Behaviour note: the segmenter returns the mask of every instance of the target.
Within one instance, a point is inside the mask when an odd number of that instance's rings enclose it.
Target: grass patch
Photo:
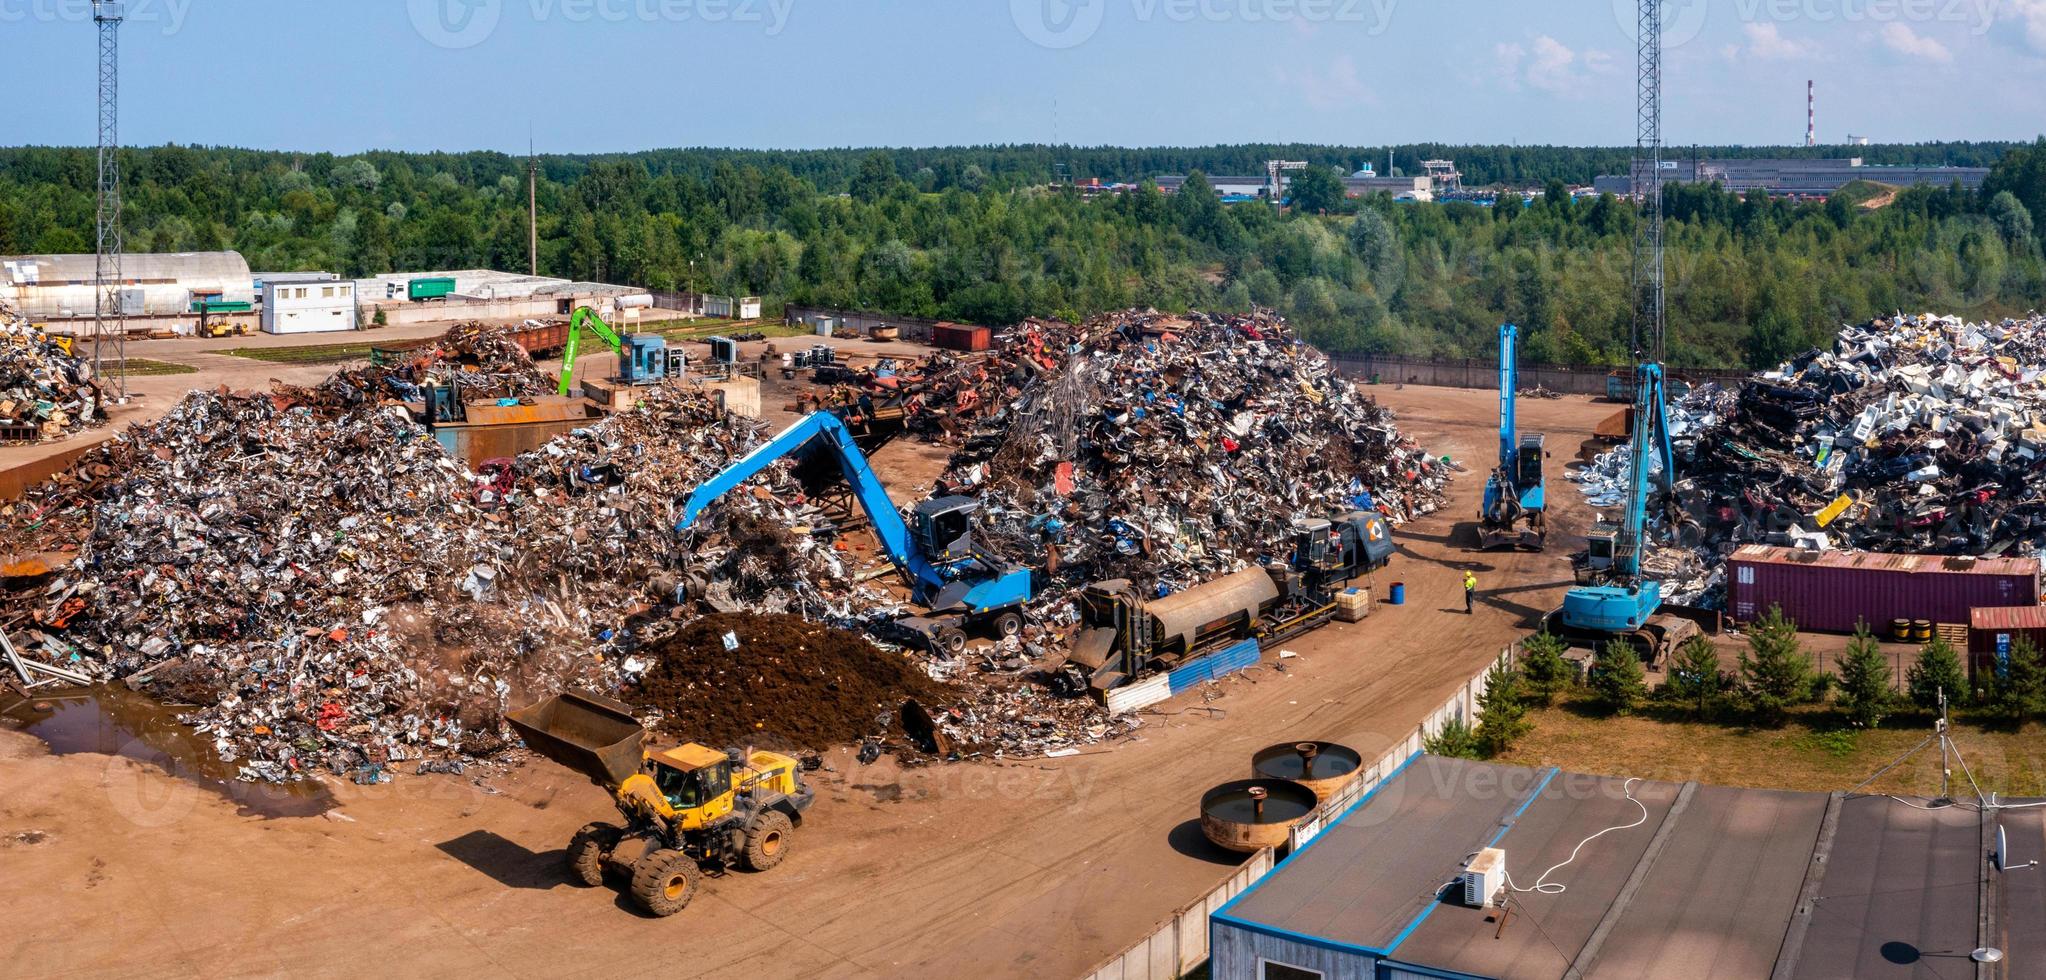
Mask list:
[[[198,368],[183,364],[140,358],[129,358],[126,364],[126,374],[131,377],[172,376],[198,373]]]
[[[1778,730],[1641,715],[1600,717],[1562,707],[1529,711],[1533,729],[1494,761],[1529,766],[1555,766],[1568,771],[1757,788],[1820,792],[1850,789],[1933,734],[1930,719],[1903,717],[1871,730],[1846,729],[1828,707],[1805,706],[1792,709],[1787,723]],[[1953,739],[1983,790],[2018,796],[2046,796],[2046,738],[2036,723],[2014,730],[1957,722],[1952,731]],[[1936,796],[1941,787],[1940,754],[1935,743],[1869,786],[1868,790],[1917,796]],[[1953,793],[1969,793],[1960,765],[1955,763]]]
[[[372,347],[385,345],[367,343],[251,348],[235,348],[222,352],[231,356],[273,363],[292,364],[317,364],[338,363],[369,358]]]

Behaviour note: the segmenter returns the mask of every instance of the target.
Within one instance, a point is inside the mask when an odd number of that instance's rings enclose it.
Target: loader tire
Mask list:
[[[1024,629],[1024,619],[1022,615],[1014,611],[1008,611],[998,615],[992,620],[993,633],[999,639],[1005,639],[1019,635]]]
[[[682,911],[687,906],[699,887],[701,873],[695,861],[681,852],[669,849],[657,849],[648,853],[635,865],[630,889],[635,902],[654,917],[667,917]]]
[[[744,858],[747,868],[756,872],[765,872],[777,866],[785,860],[792,841],[793,824],[786,815],[778,811],[768,811],[755,819],[747,831]]]
[[[611,825],[599,822],[586,825],[575,834],[567,848],[566,857],[570,880],[594,888],[603,884],[603,863],[619,841],[622,831]]]

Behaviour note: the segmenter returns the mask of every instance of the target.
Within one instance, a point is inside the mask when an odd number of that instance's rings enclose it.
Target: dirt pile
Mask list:
[[[720,747],[745,745],[820,750],[886,733],[893,715],[907,697],[935,705],[954,699],[956,694],[927,676],[919,665],[904,655],[882,651],[862,636],[787,615],[719,614],[698,619],[638,656],[653,662],[625,694],[630,703],[661,716],[660,729],[671,736]]]

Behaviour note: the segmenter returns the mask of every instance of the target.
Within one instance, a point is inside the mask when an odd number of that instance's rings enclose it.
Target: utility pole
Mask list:
[[[95,294],[93,372],[96,379],[107,378],[108,345],[111,341],[115,402],[124,404],[128,398],[125,350],[126,335],[122,265],[122,207],[118,153],[118,131],[119,29],[125,14],[122,0],[93,0],[92,8],[98,35],[98,130]]]
[[[539,275],[537,261],[537,159],[529,139],[529,274],[536,277]]]

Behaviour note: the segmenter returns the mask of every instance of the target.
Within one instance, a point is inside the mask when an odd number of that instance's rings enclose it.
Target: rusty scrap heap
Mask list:
[[[948,489],[980,493],[988,502],[989,538],[1010,559],[1050,569],[1066,584],[1117,577],[1178,589],[1242,567],[1281,546],[1293,521],[1376,507],[1398,523],[1438,507],[1449,470],[1400,435],[1392,414],[1340,376],[1326,357],[1297,338],[1282,318],[1268,311],[1239,316],[1132,311],[1097,317],[1078,328],[1032,321],[1001,338],[1013,361],[1036,366],[1021,394],[985,417],[952,461],[945,480]]]
[[[2035,553],[2046,543],[2046,317],[1977,323],[1930,314],[1895,316],[1841,329],[1831,351],[1813,350],[1731,387],[1703,386],[1671,404],[1678,459],[1675,552],[1688,549],[1711,576],[1679,590],[1710,602],[1719,584],[1718,563],[1739,545],[1750,543],[1902,553],[1991,556]],[[1582,476],[1595,503],[1609,500],[1627,456],[1624,449],[1599,459]]]
[[[0,438],[9,441],[47,441],[61,439],[107,422],[101,396],[86,362],[61,348],[11,309],[0,304]]]
[[[610,691],[627,678],[632,651],[672,633],[674,602],[707,581],[711,599],[824,616],[824,584],[842,572],[830,551],[797,531],[805,515],[777,493],[740,494],[708,515],[698,536],[681,542],[669,531],[676,488],[694,484],[759,442],[759,425],[719,414],[704,397],[674,389],[650,389],[641,407],[592,425],[523,458],[510,503],[486,505],[471,474],[440,448],[405,406],[345,398],[346,384],[252,394],[193,393],[156,423],[131,428],[0,513],[0,539],[12,554],[43,553],[56,571],[0,599],[16,647],[3,666],[41,680],[50,670],[13,667],[18,659],[91,680],[135,679],[195,709],[187,716],[248,779],[287,780],[317,769],[373,781],[403,759],[491,755],[508,745],[500,720],[506,708],[571,685]],[[844,606],[857,591],[841,581],[827,590]]]

